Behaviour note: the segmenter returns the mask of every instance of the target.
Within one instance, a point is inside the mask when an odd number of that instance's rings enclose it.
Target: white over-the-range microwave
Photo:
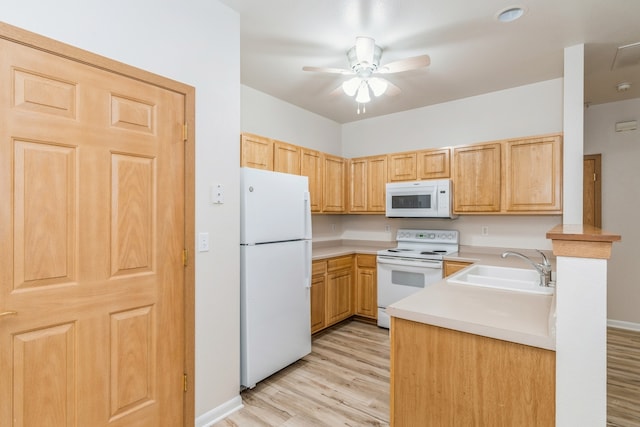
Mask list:
[[[386,184],[386,217],[439,218],[456,218],[452,211],[453,202],[452,183],[450,179],[443,179],[439,180],[431,180],[389,183]]]

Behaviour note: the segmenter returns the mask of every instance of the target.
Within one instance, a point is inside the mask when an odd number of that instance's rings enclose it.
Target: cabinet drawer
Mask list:
[[[327,261],[327,267],[328,271],[335,271],[340,269],[351,268],[352,266],[352,256],[347,256],[343,257],[333,258]]]
[[[377,263],[376,256],[374,255],[357,255],[357,266],[360,267],[376,268],[377,267]]]
[[[320,261],[313,261],[312,264],[312,276],[314,276],[318,275],[325,274],[327,270],[327,262],[324,260]]]

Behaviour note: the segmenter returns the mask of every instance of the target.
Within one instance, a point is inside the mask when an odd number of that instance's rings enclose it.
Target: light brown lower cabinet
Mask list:
[[[377,319],[377,272],[376,255],[358,254],[313,261],[312,266],[311,299],[311,333],[317,332],[355,315],[364,318],[373,320]]]
[[[311,333],[314,333],[322,329],[326,326],[326,268],[327,263],[324,261],[314,261],[312,264],[312,274],[310,300]]]
[[[329,259],[328,264],[328,270],[326,282],[326,316],[327,326],[333,324],[337,323],[353,315],[353,288],[352,284],[353,276],[353,256]]]
[[[437,426],[500,426],[539,427],[555,425],[555,352],[538,348],[433,326],[397,318],[391,319],[391,427]]]
[[[372,319],[377,319],[377,264],[375,255],[361,254],[357,254],[356,259],[355,299],[355,307],[354,314],[360,316]]]

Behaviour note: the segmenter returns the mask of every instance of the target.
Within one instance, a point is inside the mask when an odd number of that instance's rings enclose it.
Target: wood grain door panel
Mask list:
[[[14,380],[0,382],[0,426],[175,426],[183,423],[184,313],[184,275],[182,261],[185,222],[183,125],[185,121],[185,98],[182,94],[38,50],[0,39],[0,218],[0,311],[11,310],[18,314],[0,318],[0,376]]]

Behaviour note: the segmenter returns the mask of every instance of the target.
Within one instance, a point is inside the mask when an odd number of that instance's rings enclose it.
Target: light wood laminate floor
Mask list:
[[[314,337],[312,353],[301,360],[259,383],[254,389],[243,391],[242,396],[245,407],[214,425],[214,427],[259,427],[266,426],[299,427],[322,426],[389,426],[389,346],[388,331],[366,323],[351,321],[336,326]],[[640,332],[609,328],[608,336],[607,427],[640,427]]]

